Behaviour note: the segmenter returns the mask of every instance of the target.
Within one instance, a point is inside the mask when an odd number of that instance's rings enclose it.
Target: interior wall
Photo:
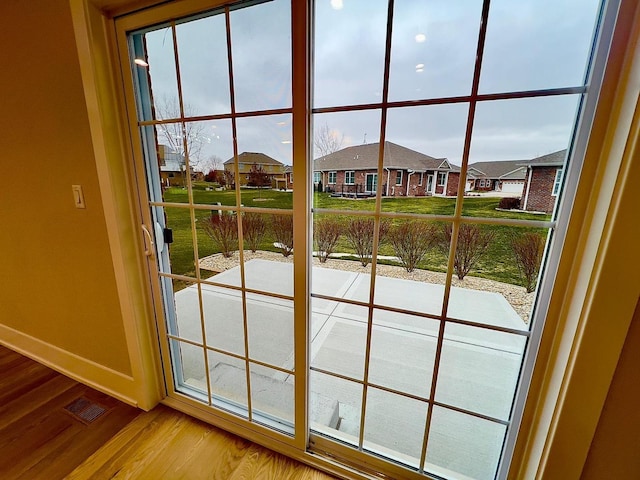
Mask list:
[[[606,478],[625,479],[640,478],[640,456],[638,450],[640,443],[640,373],[638,367],[640,363],[640,302],[638,302],[612,382],[588,455],[581,478],[583,480],[593,480]]]
[[[0,112],[0,154],[2,169],[0,192],[0,217],[3,223],[0,238],[0,306],[0,324],[118,372],[130,375],[131,369],[117,292],[92,145],[70,10],[67,0],[0,1],[0,51],[2,108]],[[87,209],[75,209],[71,185],[82,185]]]

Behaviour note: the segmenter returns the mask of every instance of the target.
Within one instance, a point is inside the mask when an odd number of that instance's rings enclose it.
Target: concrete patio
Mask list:
[[[448,322],[446,326],[435,401],[503,420],[508,420],[525,344],[526,337]],[[369,375],[369,383],[421,397],[429,397],[440,321],[376,309],[373,315]],[[426,461],[444,475],[448,471],[457,478],[493,478],[501,450],[505,429],[504,425],[435,406]],[[338,301],[312,299],[310,359],[311,366],[361,380],[363,376],[368,313],[366,308]],[[373,388],[368,390],[364,437],[365,447],[416,466],[419,460],[428,403]],[[282,368],[293,369],[293,305],[291,301],[257,294],[247,294],[248,344],[250,358]],[[313,371],[310,378],[310,410],[312,429],[355,443],[359,435],[362,388],[359,384]],[[244,344],[241,295],[239,291],[202,284],[203,311],[208,346],[244,355]],[[207,369],[197,348],[181,350],[184,378],[187,384],[203,390],[208,370],[214,393],[246,407],[246,379],[243,362],[227,355],[210,355]],[[528,327],[500,294],[452,287],[448,316],[523,331]],[[376,280],[375,304],[438,315],[442,308],[444,286],[378,276]],[[254,365],[251,370],[253,408],[269,416],[291,421],[293,417],[293,376],[270,368]],[[340,299],[368,301],[370,285],[369,275],[325,268],[313,268],[312,292]],[[293,295],[293,273],[292,264],[255,259],[245,263],[246,283],[248,288],[285,295]],[[191,286],[176,293],[177,332],[181,337],[200,342],[202,338],[197,286]],[[240,286],[240,271],[237,267],[214,276],[211,280],[227,285]]]

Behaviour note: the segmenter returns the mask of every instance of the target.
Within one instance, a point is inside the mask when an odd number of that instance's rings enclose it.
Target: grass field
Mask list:
[[[495,237],[489,249],[470,274],[513,284],[521,283],[510,245],[510,236],[527,231],[535,231],[546,235],[546,230],[537,228],[499,226],[482,226],[494,230]],[[174,239],[170,252],[172,272],[195,277],[195,251],[190,227],[191,219],[189,210],[180,208],[165,208],[168,226],[173,229]],[[436,197],[414,197],[410,198],[382,198],[382,211],[446,215],[453,214],[455,207],[455,199]],[[549,220],[548,216],[516,212],[496,211],[500,198],[480,197],[464,198],[463,215],[469,216],[499,218],[515,218],[529,220]],[[241,202],[244,206],[286,209],[293,208],[293,193],[267,190],[242,189]],[[362,211],[374,211],[375,199],[359,200],[332,198],[326,193],[314,193],[314,208]],[[236,204],[235,191],[207,191],[204,184],[197,184],[193,189],[194,202],[201,204],[214,205],[218,202],[223,205],[232,206]],[[219,251],[201,226],[202,219],[210,214],[205,210],[196,210],[195,215],[198,257],[202,258]],[[445,271],[447,258],[444,253],[433,248],[417,267],[435,271]],[[164,195],[165,202],[184,203],[188,201],[187,191],[181,188],[169,188]],[[354,253],[344,235],[340,240],[336,252]],[[268,233],[260,248],[264,250],[278,251],[273,245],[273,237]],[[392,245],[382,244],[379,254],[394,256]]]

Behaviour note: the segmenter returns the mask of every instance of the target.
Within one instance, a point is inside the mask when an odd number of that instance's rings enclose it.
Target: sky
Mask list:
[[[492,0],[479,87],[479,93],[498,93],[582,85],[599,3],[595,0]],[[480,22],[482,0],[395,0],[389,80],[389,101],[401,101],[470,95]],[[334,107],[380,102],[382,97],[387,0],[317,0],[315,4],[313,84],[313,107]],[[230,16],[235,104],[237,112],[291,108],[291,69],[290,0],[276,0],[232,11]],[[579,99],[578,95],[480,102],[477,107],[469,161],[529,159],[568,147]],[[175,32],[184,105],[186,115],[229,114],[231,103],[224,14],[178,24]],[[460,166],[469,107],[468,102],[442,105],[388,109],[386,139],[435,157],[443,157]],[[149,69],[158,118],[175,117],[178,91],[171,29],[164,27],[146,33]],[[290,113],[237,119],[238,150],[263,152],[289,165],[292,161]],[[316,114],[313,120],[316,127],[326,125],[343,141],[342,147],[380,141],[380,109],[363,111]],[[199,122],[197,140],[202,160],[215,155],[224,161],[233,156],[230,120]]]

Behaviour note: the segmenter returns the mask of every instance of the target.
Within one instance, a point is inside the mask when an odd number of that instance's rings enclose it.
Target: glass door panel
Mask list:
[[[165,18],[159,26],[130,31],[127,37],[145,165],[147,208],[152,219],[158,277],[164,304],[163,346],[170,358],[172,387],[176,394],[188,397],[214,412],[234,415],[240,421],[248,421],[293,437],[295,433],[295,373],[293,277],[293,206],[291,190],[285,182],[292,180],[291,4],[285,0],[242,3],[183,18]]]
[[[571,2],[556,2],[548,12],[531,2],[525,10],[507,1],[486,2],[471,0],[463,2],[315,2],[314,21],[312,119],[314,136],[313,209],[314,266],[311,272],[312,321],[310,395],[312,448],[363,466],[385,458],[390,464],[407,466],[400,476],[489,479],[506,476],[499,462],[508,462],[514,431],[516,395],[532,336],[541,332],[532,319],[539,280],[544,274],[547,251],[553,247],[558,220],[555,207],[566,173],[566,162],[588,87],[584,77],[598,9],[595,1],[570,19],[562,35],[567,43],[556,49],[549,47],[560,34],[553,12],[571,10]],[[543,205],[536,196],[542,191],[547,203],[534,213],[532,205]],[[345,60],[357,41],[358,53]],[[558,60],[560,68],[541,68]],[[512,60],[523,67],[514,71]]]

